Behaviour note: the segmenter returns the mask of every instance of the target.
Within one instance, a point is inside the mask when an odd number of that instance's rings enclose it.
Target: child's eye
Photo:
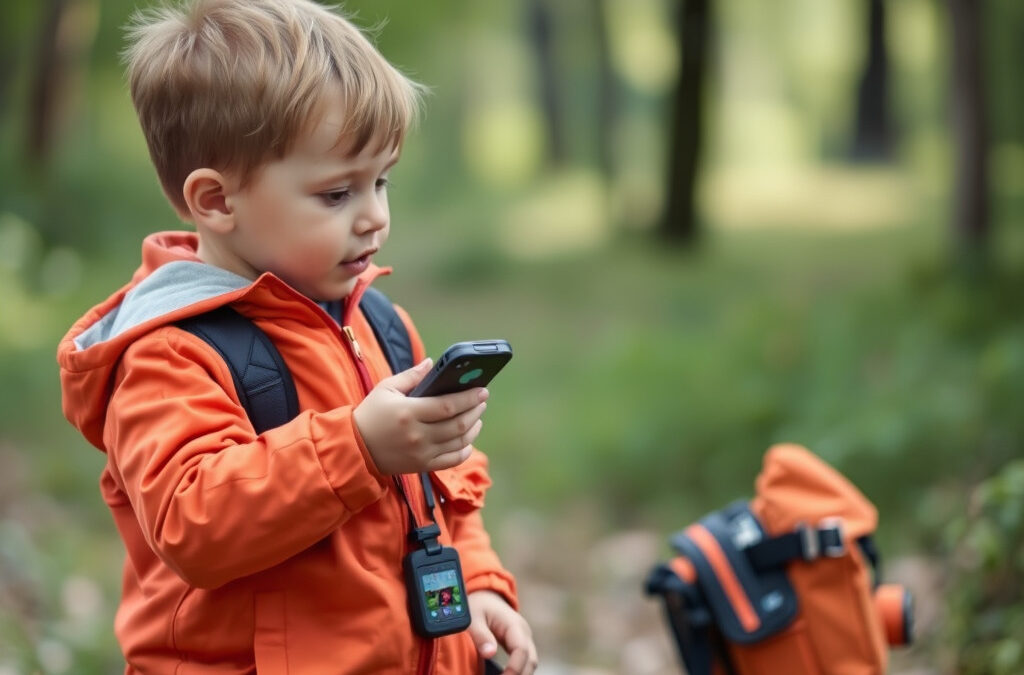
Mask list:
[[[381,178],[376,181],[376,190],[382,190],[388,188],[391,184],[388,178]]]
[[[336,206],[346,201],[350,194],[349,189],[339,189],[319,194],[320,198],[329,206]]]

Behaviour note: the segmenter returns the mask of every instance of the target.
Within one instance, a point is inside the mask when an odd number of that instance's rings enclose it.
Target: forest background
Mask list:
[[[381,287],[412,312],[432,354],[457,339],[505,337],[516,357],[496,381],[479,444],[490,455],[495,483],[486,514],[496,545],[517,576],[541,647],[542,673],[671,672],[675,658],[656,603],[641,596],[644,573],[668,554],[667,537],[704,513],[750,493],[765,448],[781,440],[804,444],[851,478],[881,509],[879,537],[889,579],[908,583],[918,596],[919,640],[896,657],[893,673],[1009,673],[1024,672],[1024,165],[1024,5],[1014,0],[528,0],[494,3],[351,1],[345,5],[394,63],[431,88],[426,114],[392,177],[392,238],[378,261],[397,270]],[[0,8],[0,474],[0,675],[121,672],[123,664],[111,631],[124,552],[96,487],[104,461],[61,417],[54,349],[70,322],[129,278],[145,233],[181,227],[160,193],[124,84],[118,53],[134,0],[7,0]]]

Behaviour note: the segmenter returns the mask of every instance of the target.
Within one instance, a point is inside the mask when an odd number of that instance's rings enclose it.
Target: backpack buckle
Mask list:
[[[840,557],[846,554],[845,535],[843,522],[840,517],[833,516],[822,519],[819,523],[818,532],[820,538],[821,550],[822,555],[833,558]]]
[[[799,536],[801,544],[801,552],[803,559],[807,562],[811,562],[817,559],[820,554],[820,550],[817,530],[811,527],[805,522],[797,523],[796,532]]]
[[[843,556],[846,552],[843,522],[841,518],[832,516],[819,521],[818,528],[811,527],[805,522],[798,523],[796,529],[801,545],[801,555],[805,561],[810,562],[822,557],[834,558]]]

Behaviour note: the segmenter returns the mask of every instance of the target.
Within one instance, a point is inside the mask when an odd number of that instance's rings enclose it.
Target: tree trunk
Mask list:
[[[699,234],[699,226],[695,203],[697,181],[701,151],[705,81],[709,58],[710,0],[682,0],[677,16],[677,30],[681,46],[681,62],[669,130],[669,170],[665,211],[661,233],[668,239],[687,244],[695,243]]]
[[[20,46],[19,35],[19,29],[23,29],[15,8],[9,3],[2,3],[0,7],[0,121],[10,111],[9,93],[15,76],[18,51]]]
[[[889,64],[886,42],[886,24],[884,0],[868,0],[868,9],[866,26],[867,50],[863,73],[858,86],[855,132],[851,154],[855,160],[876,161],[888,160],[892,156],[893,142],[891,123],[889,115]]]
[[[950,0],[953,51],[952,56],[952,119],[955,148],[954,163],[955,181],[954,230],[959,250],[971,258],[977,258],[984,247],[989,229],[988,178],[987,162],[988,148],[985,96],[983,76],[981,30],[982,0]]]
[[[616,78],[612,64],[606,0],[594,0],[594,10],[593,15],[598,65],[597,139],[596,140],[598,165],[606,181],[614,181],[615,167],[613,148],[615,120],[617,113],[617,95]]]
[[[536,55],[540,85],[541,103],[547,136],[548,161],[555,166],[564,164],[567,155],[565,138],[563,130],[561,102],[558,95],[559,91],[556,58],[554,48],[554,29],[551,11],[544,0],[529,0],[527,8],[527,30]]]
[[[37,59],[33,75],[29,100],[30,112],[28,120],[27,152],[30,159],[39,164],[45,163],[50,153],[60,99],[60,93],[63,87],[65,70],[62,66],[60,36],[59,30],[62,18],[67,7],[67,0],[50,0],[45,6],[45,17],[39,36],[37,50]]]
[[[60,127],[70,119],[77,106],[84,85],[89,53],[95,40],[99,21],[99,0],[48,0],[38,5],[42,21],[35,43],[36,55],[30,75],[26,143],[25,151],[29,159],[38,167],[43,167],[48,160]]]

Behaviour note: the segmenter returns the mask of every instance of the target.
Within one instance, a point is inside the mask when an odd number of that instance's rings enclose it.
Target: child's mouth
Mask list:
[[[345,270],[352,274],[360,274],[368,268],[371,258],[374,252],[373,251],[369,251],[354,259],[342,262],[341,265]]]

